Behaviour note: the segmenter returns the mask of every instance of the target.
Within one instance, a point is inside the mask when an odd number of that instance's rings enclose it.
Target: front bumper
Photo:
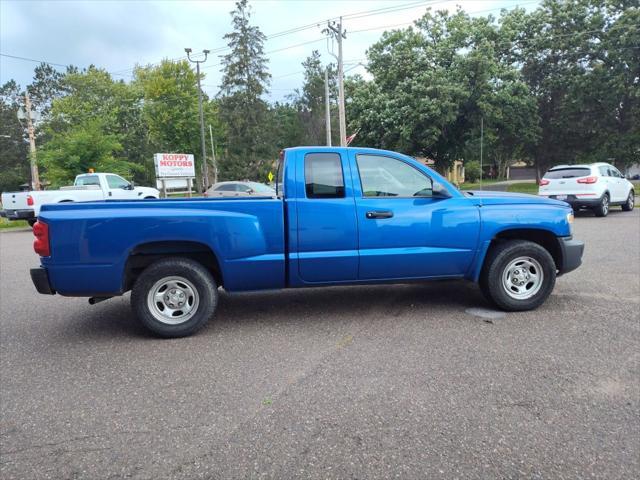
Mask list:
[[[562,274],[567,273],[574,270],[580,266],[582,262],[582,257],[584,250],[584,242],[577,240],[573,240],[572,237],[561,237],[559,242],[561,251],[562,260],[562,264],[559,269],[559,273]]]
[[[51,287],[46,269],[41,267],[36,268],[32,268],[30,271],[32,281],[38,293],[43,294],[47,294],[52,295],[56,293],[54,289]]]
[[[19,210],[12,209],[0,210],[0,216],[5,217],[10,220],[24,220],[35,219],[35,215],[33,210],[29,209],[17,209]]]

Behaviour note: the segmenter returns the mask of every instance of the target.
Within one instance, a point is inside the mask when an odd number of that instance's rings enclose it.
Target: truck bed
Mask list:
[[[52,251],[50,258],[43,258],[42,262],[58,292],[65,295],[89,296],[98,293],[120,294],[126,290],[126,267],[131,255],[150,253],[154,246],[169,242],[175,244],[182,243],[216,252],[218,264],[227,290],[244,290],[283,287],[285,283],[285,265],[283,200],[266,197],[157,200],[140,201],[115,200],[69,204],[44,205],[39,216],[48,225]]]

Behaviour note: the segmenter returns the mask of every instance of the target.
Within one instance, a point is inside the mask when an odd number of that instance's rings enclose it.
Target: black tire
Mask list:
[[[30,227],[33,227],[37,221],[37,219],[35,218],[33,219],[28,219],[27,222]]]
[[[602,197],[600,203],[594,210],[596,217],[605,217],[608,215],[610,208],[610,198],[608,193],[605,193]]]
[[[217,305],[218,295],[217,286],[212,275],[202,264],[190,259],[178,257],[172,257],[155,262],[145,269],[137,279],[133,287],[131,297],[131,305],[137,317],[142,324],[153,333],[161,337],[168,338],[184,337],[193,334],[202,328],[214,314]],[[168,319],[168,314],[160,311],[165,304],[163,299],[155,303],[148,301],[148,297],[158,290],[157,284],[165,281],[174,282],[185,287],[183,291],[179,286],[171,291],[177,295],[186,294],[188,299],[191,292],[197,292],[192,295],[192,308],[183,303],[184,307],[193,309],[183,321],[178,318],[174,324],[166,323],[175,319]],[[158,293],[170,293],[168,289]],[[181,311],[178,307],[177,312]]]
[[[156,199],[156,197],[152,196],[146,196],[148,197],[144,197],[144,199]]]
[[[631,190],[628,197],[626,202],[622,205],[622,210],[625,211],[632,211],[634,207],[634,196],[635,194],[633,190]]]
[[[507,311],[524,311],[534,309],[544,303],[554,288],[556,276],[556,265],[550,253],[543,247],[535,243],[522,240],[507,240],[492,246],[486,257],[480,277],[480,288],[486,298],[500,309]],[[504,285],[503,276],[510,265],[522,257],[532,259],[539,264],[543,274],[537,291],[527,298],[515,298],[509,293]],[[523,285],[525,289],[530,285],[526,279]],[[534,268],[523,274],[531,273],[536,274]]]

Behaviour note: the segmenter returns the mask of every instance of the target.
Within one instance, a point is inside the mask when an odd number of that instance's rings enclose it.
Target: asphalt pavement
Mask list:
[[[29,279],[29,268],[38,264],[29,232],[0,232],[0,479],[50,479],[377,478],[631,479],[640,477],[640,210],[625,214],[616,209],[605,219],[580,214],[575,223],[575,237],[587,241],[583,267],[558,279],[553,295],[537,312],[493,314],[474,284],[460,282],[299,290],[221,296],[217,318],[196,336],[175,340],[153,339],[133,320],[128,295],[90,306],[85,299],[37,295]]]

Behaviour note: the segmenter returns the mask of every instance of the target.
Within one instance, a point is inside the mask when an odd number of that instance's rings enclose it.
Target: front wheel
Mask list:
[[[605,217],[608,215],[609,211],[609,196],[606,192],[602,197],[600,203],[594,210],[596,216],[599,217]]]
[[[548,297],[554,288],[556,276],[556,265],[549,252],[541,246],[532,242],[520,240],[509,240],[495,245],[488,254],[481,274],[480,283],[481,290],[487,299],[502,309],[508,311],[522,311],[534,309],[541,305]]]
[[[158,261],[146,268],[137,279],[132,290],[131,299],[132,307],[137,317],[145,327],[158,336],[169,338],[188,336],[201,329],[214,314],[218,297],[217,286],[212,275],[202,264],[187,258],[175,257]]]
[[[628,197],[626,202],[622,205],[622,210],[625,211],[632,211],[634,207],[634,192],[635,191],[631,190]]]

